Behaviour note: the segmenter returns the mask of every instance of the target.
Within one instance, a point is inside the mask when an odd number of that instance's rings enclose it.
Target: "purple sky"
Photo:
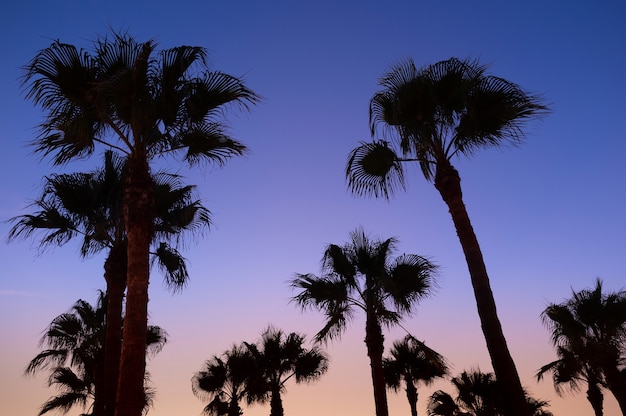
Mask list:
[[[207,47],[215,68],[243,78],[264,100],[248,114],[233,113],[229,118],[233,134],[252,149],[248,157],[230,161],[224,168],[184,169],[173,159],[162,164],[184,175],[188,183],[197,185],[204,203],[213,213],[214,227],[199,243],[190,243],[184,252],[190,263],[191,283],[181,295],[167,293],[156,270],[151,285],[150,320],[168,331],[171,341],[148,365],[158,394],[150,416],[199,415],[205,404],[191,393],[190,380],[205,360],[244,340],[255,341],[267,324],[313,336],[322,326],[322,316],[314,312],[303,313],[288,301],[292,294],[286,282],[297,273],[318,273],[323,249],[329,243],[344,244],[350,231],[361,225],[374,236],[399,238],[399,251],[431,256],[442,268],[437,295],[424,301],[404,326],[451,361],[454,375],[474,367],[491,371],[475,308],[466,266],[447,209],[432,185],[415,169],[409,169],[408,191],[390,201],[356,198],[348,193],[343,175],[347,154],[362,140],[368,140],[368,103],[380,76],[398,61],[411,56],[419,67],[452,57],[477,58],[490,65],[490,71],[544,97],[554,112],[543,120],[529,124],[526,143],[520,147],[484,150],[469,160],[455,160],[463,182],[465,201],[484,253],[505,333],[525,386],[535,397],[550,400],[554,415],[593,414],[583,394],[556,397],[550,381],[534,382],[534,372],[555,357],[539,315],[549,302],[558,302],[601,277],[610,291],[625,287],[626,225],[623,214],[626,203],[626,142],[624,138],[626,43],[626,6],[610,0],[584,4],[568,2],[424,1],[176,1],[31,1],[4,5],[0,18],[0,92],[4,148],[0,154],[3,202],[0,206],[0,235],[7,236],[7,219],[28,212],[27,205],[40,191],[43,176],[59,170],[31,155],[25,144],[33,139],[43,114],[22,96],[19,85],[20,67],[55,39],[89,48],[92,39],[110,29],[127,30],[140,40],[156,39],[162,49],[183,44]],[[0,311],[0,414],[32,416],[54,391],[45,388],[46,375],[28,378],[22,376],[26,363],[37,354],[40,335],[54,317],[68,310],[79,297],[93,302],[103,285],[101,257],[81,261],[74,243],[39,254],[32,240],[1,244]],[[368,362],[365,353],[363,319],[356,319],[340,341],[327,345],[332,360],[328,374],[312,386],[290,385],[284,398],[287,416],[374,414]],[[409,414],[403,394],[389,394],[391,415]],[[420,390],[419,412],[424,412],[427,397],[436,388],[452,391],[448,381]],[[97,154],[92,160],[68,164],[66,171],[90,170],[102,160]],[[243,409],[250,416],[270,414],[268,405]],[[613,415],[619,410],[607,391],[604,414]],[[396,329],[386,334],[388,346],[404,334]]]

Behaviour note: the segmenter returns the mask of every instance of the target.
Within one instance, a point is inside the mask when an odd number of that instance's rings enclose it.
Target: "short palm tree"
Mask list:
[[[396,248],[397,239],[375,240],[370,239],[361,228],[350,233],[351,242],[342,247],[334,244],[328,245],[322,260],[322,277],[311,274],[299,274],[291,283],[293,288],[300,291],[292,300],[305,309],[310,307],[324,312],[326,316],[325,326],[315,335],[315,340],[321,341],[340,336],[346,328],[348,322],[359,309],[365,313],[365,343],[370,361],[376,411],[377,416],[388,416],[386,388],[383,370],[384,337],[382,331],[383,326],[389,327],[399,323],[405,315],[410,314],[415,304],[429,294],[433,286],[437,267],[426,258],[413,254],[404,254],[394,259],[390,257]]]
[[[62,164],[76,158],[90,156],[99,145],[126,155],[128,172],[125,178],[123,206],[127,245],[127,276],[126,319],[115,415],[120,416],[141,416],[142,408],[138,397],[142,397],[145,366],[145,344],[148,311],[149,254],[154,232],[155,200],[150,166],[155,158],[164,155],[178,156],[191,166],[201,162],[215,162],[222,166],[230,157],[244,154],[246,147],[228,136],[222,117],[226,109],[232,105],[245,109],[258,101],[258,96],[246,87],[240,79],[211,69],[207,64],[205,48],[184,46],[157,51],[155,41],[140,42],[122,32],[96,39],[91,53],[57,41],[41,51],[26,65],[23,83],[27,97],[46,112],[40,135],[33,143],[36,152],[51,157],[54,163]]]
[[[448,375],[448,366],[444,357],[428,347],[423,343],[411,335],[407,335],[404,339],[394,342],[388,357],[384,358],[383,363],[386,385],[397,392],[404,383],[404,385],[412,416],[417,416],[417,408],[418,394],[417,387],[420,382],[428,386],[437,379]]]
[[[257,400],[263,402],[269,398],[271,411],[269,416],[284,416],[281,394],[285,391],[287,381],[293,378],[296,383],[311,382],[320,378],[326,371],[328,367],[328,357],[319,347],[305,348],[305,337],[297,333],[286,334],[282,331],[270,326],[263,333],[259,344],[244,343],[255,361],[255,368],[259,369],[259,374],[255,374],[252,393],[256,395]]]
[[[587,359],[579,359],[580,352],[576,353],[567,346],[563,345],[556,346],[557,359],[541,367],[537,373],[537,381],[541,380],[545,374],[551,373],[555,390],[560,396],[563,392],[563,386],[567,385],[572,392],[576,392],[581,388],[581,384],[586,385],[586,396],[593,409],[595,416],[603,416],[603,407],[604,395],[602,391],[603,387],[603,377],[600,369],[592,367]],[[586,351],[583,355],[589,357]],[[589,353],[593,354],[590,350]]]
[[[370,122],[372,137],[376,134],[378,127],[383,125],[385,136],[390,132],[393,143],[385,139],[361,143],[349,156],[346,171],[349,187],[355,194],[389,198],[399,188],[405,188],[404,162],[417,162],[426,179],[433,182],[449,210],[466,259],[483,331],[496,375],[502,383],[503,393],[510,404],[509,416],[529,416],[525,410],[523,390],[515,365],[507,346],[498,316],[481,250],[463,201],[459,174],[452,164],[454,157],[461,155],[469,156],[481,148],[519,142],[523,135],[522,128],[525,122],[546,112],[546,108],[538,97],[527,94],[515,84],[500,78],[486,74],[486,67],[474,61],[452,58],[418,70],[412,60],[403,61],[380,79],[382,89],[373,96],[370,103]]]
[[[192,391],[198,397],[208,402],[204,409],[205,414],[215,416],[239,416],[243,413],[239,404],[244,398],[249,404],[255,400],[249,393],[250,378],[255,374],[255,362],[247,347],[243,345],[235,345],[221,356],[214,356],[205,362],[204,368],[192,377]]]
[[[101,394],[101,399],[97,403],[96,413],[113,416],[121,350],[122,329],[121,325],[123,298],[126,287],[127,242],[122,211],[124,176],[126,170],[124,161],[110,151],[106,151],[103,166],[94,172],[52,175],[46,178],[43,194],[32,204],[39,210],[33,214],[25,214],[11,219],[15,224],[10,231],[8,238],[28,237],[36,233],[41,234],[40,247],[44,248],[50,245],[62,245],[76,238],[81,238],[80,256],[85,257],[101,251],[107,251],[104,268],[108,303],[107,308],[105,360],[105,382]],[[165,281],[170,288],[177,291],[187,283],[188,276],[185,260],[170,242],[180,241],[182,232],[194,232],[210,225],[209,211],[193,197],[194,186],[182,186],[179,176],[163,173],[153,174],[156,205],[155,230],[153,255],[154,261],[165,273]]]
[[[89,415],[100,416],[98,403],[102,401],[105,384],[105,374],[104,347],[106,314],[106,296],[101,291],[95,307],[83,300],[76,301],[70,312],[55,317],[40,341],[48,347],[31,360],[26,369],[26,374],[32,374],[44,370],[50,370],[48,385],[57,387],[60,393],[47,401],[41,407],[39,415],[55,410],[66,413],[75,406],[80,406],[84,410],[88,409]],[[148,353],[158,353],[166,342],[166,332],[157,326],[148,326],[148,336],[146,342]],[[151,401],[151,391],[146,387],[143,398],[143,407],[148,406]]]
[[[439,390],[433,393],[429,400],[427,415],[432,416],[508,416],[505,400],[501,393],[501,386],[496,380],[493,373],[484,373],[479,370],[469,372],[464,371],[458,376],[450,379],[457,393],[455,398],[443,391]],[[545,409],[548,405],[548,402],[534,399],[525,393],[525,407],[531,416],[552,416],[552,413]]]
[[[594,288],[572,293],[571,298],[560,304],[550,304],[542,313],[542,318],[551,333],[551,340],[557,351],[558,359],[542,367],[538,373],[538,378],[551,371],[557,392],[560,384],[567,383],[575,389],[582,380],[587,383],[587,397],[593,408],[596,415],[601,415],[603,397],[601,389],[605,385],[615,397],[623,414],[626,415],[626,380],[623,369],[626,362],[626,291],[603,293],[602,281],[597,279]]]

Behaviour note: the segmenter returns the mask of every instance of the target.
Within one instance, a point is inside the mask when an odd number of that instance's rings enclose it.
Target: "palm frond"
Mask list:
[[[73,406],[80,405],[84,409],[86,406],[87,400],[87,396],[80,392],[67,392],[51,398],[43,404],[38,414],[40,416],[51,411],[59,411],[65,414],[69,412]]]
[[[397,189],[405,190],[405,182],[403,168],[395,152],[389,147],[387,142],[383,141],[376,141],[371,143],[363,142],[349,154],[346,170],[346,177],[348,181],[348,188],[354,193],[360,196],[366,196],[383,197],[388,199],[395,193]]]
[[[427,258],[417,255],[411,254],[404,254],[394,259],[396,260],[390,265],[390,271],[389,278],[383,281],[384,287],[389,294],[394,303],[395,307],[404,312],[409,312],[413,304],[422,299],[430,295],[434,289],[435,279],[437,275],[438,267]]]
[[[188,84],[189,92],[185,103],[186,111],[192,123],[198,123],[222,114],[225,105],[234,104],[245,110],[249,110],[250,106],[258,102],[260,98],[257,94],[247,88],[241,79],[218,71],[207,71],[198,78]]]
[[[226,132],[225,127],[219,123],[203,123],[181,131],[174,136],[169,151],[185,151],[184,157],[185,161],[192,165],[202,162],[212,162],[222,167],[230,157],[246,155],[247,150],[246,146],[230,137]]]
[[[167,342],[168,333],[162,328],[158,326],[152,325],[148,325],[146,344],[147,354],[151,355],[155,355],[161,351]]]
[[[178,250],[170,246],[165,242],[161,242],[158,247],[152,260],[153,264],[156,264],[164,274],[166,285],[175,292],[182,290],[189,283],[189,275],[185,259]]]
[[[491,76],[484,76],[477,83],[472,90],[468,92],[466,107],[460,118],[454,139],[455,145],[459,152],[466,154],[470,154],[477,149],[490,146],[496,146],[505,143],[515,144],[521,142],[524,136],[523,128],[528,121],[543,116],[548,113],[548,108],[541,103],[541,98],[530,94],[524,91],[517,85],[502,78]]]

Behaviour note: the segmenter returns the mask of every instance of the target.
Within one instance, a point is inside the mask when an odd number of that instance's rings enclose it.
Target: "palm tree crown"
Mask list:
[[[328,369],[328,356],[318,347],[304,348],[305,336],[294,332],[287,334],[280,330],[270,326],[263,333],[260,342],[256,344],[244,343],[253,358],[259,374],[254,374],[251,394],[255,395],[256,399],[262,402],[269,398],[271,409],[270,416],[284,416],[281,394],[285,391],[285,385],[288,380],[295,379],[296,383],[309,382],[319,379]]]
[[[243,413],[239,404],[241,400],[245,398],[251,403],[254,399],[249,393],[250,379],[255,368],[255,360],[244,345],[235,345],[221,356],[214,356],[205,362],[203,369],[195,374],[192,379],[192,391],[198,397],[209,402],[204,409],[204,413],[215,416],[238,416]]]
[[[38,53],[26,67],[23,82],[28,98],[47,111],[47,118],[41,125],[41,135],[33,144],[37,152],[52,156],[55,163],[61,164],[75,158],[91,155],[98,143],[125,153],[151,159],[163,153],[181,153],[184,160],[192,164],[204,160],[222,163],[229,157],[245,152],[245,146],[227,135],[223,122],[219,121],[224,105],[233,104],[246,108],[258,101],[258,96],[244,85],[240,79],[208,68],[206,50],[200,47],[182,46],[156,52],[155,41],[139,42],[126,34],[116,33],[111,37],[100,38],[95,42],[93,55],[72,45],[57,41]]]
[[[383,326],[391,326],[399,323],[402,317],[410,313],[415,304],[431,292],[437,267],[424,257],[413,254],[404,254],[394,259],[390,257],[396,247],[396,239],[392,238],[380,241],[370,239],[361,228],[350,233],[351,242],[342,247],[334,244],[328,246],[323,256],[322,265],[323,275],[318,277],[312,274],[299,274],[292,282],[292,287],[301,291],[292,300],[302,307],[318,309],[324,312],[326,316],[325,326],[314,336],[318,342],[340,336],[346,328],[349,321],[359,309],[365,312],[366,330],[365,342],[371,362],[373,385],[377,416],[386,416],[388,412],[382,362],[384,346]]]
[[[524,135],[523,127],[527,121],[546,112],[548,108],[540,103],[539,97],[527,94],[515,84],[504,79],[486,74],[487,67],[475,61],[452,58],[418,70],[413,61],[409,59],[393,67],[380,81],[382,89],[373,96],[370,103],[370,126],[372,135],[376,134],[378,127],[382,125],[384,137],[392,136],[398,147],[398,153],[386,139],[363,144],[351,153],[346,173],[351,189],[357,193],[388,197],[399,187],[405,188],[405,179],[402,162],[418,161],[426,179],[434,180],[438,169],[445,167],[456,155],[461,154],[468,156],[480,148],[520,142]]]
[[[384,358],[383,364],[384,368],[385,380],[388,386],[395,391],[399,390],[402,384],[404,384],[407,397],[411,410],[412,416],[417,416],[417,402],[418,398],[417,385],[421,382],[428,386],[438,378],[446,376],[449,370],[445,358],[411,335],[407,335],[404,339],[394,342],[388,357]]]

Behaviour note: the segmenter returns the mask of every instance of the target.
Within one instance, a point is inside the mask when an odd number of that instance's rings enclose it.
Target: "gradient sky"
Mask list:
[[[524,385],[537,398],[550,400],[555,416],[593,414],[584,394],[556,396],[550,380],[536,383],[533,373],[555,357],[539,315],[548,303],[561,301],[601,277],[610,291],[625,287],[626,207],[624,118],[626,113],[626,4],[615,1],[407,1],[151,1],[35,0],[3,4],[0,16],[0,116],[2,120],[0,235],[7,236],[7,219],[28,212],[27,205],[40,192],[43,176],[60,170],[31,155],[25,144],[33,138],[44,114],[24,98],[19,86],[20,67],[55,39],[89,48],[94,37],[112,29],[127,30],[139,40],[156,39],[162,49],[184,44],[207,47],[215,68],[245,78],[248,85],[265,99],[248,114],[231,113],[232,134],[251,148],[248,157],[231,161],[223,168],[182,169],[173,159],[163,163],[197,186],[204,203],[213,213],[214,226],[205,237],[183,250],[190,263],[191,280],[185,291],[174,295],[166,291],[155,271],[150,289],[150,322],[168,330],[170,340],[163,351],[149,361],[149,370],[158,394],[150,416],[199,415],[205,404],[191,393],[190,380],[207,359],[244,340],[255,341],[267,324],[313,336],[322,326],[321,314],[302,311],[288,301],[292,293],[287,283],[296,273],[317,273],[325,244],[346,242],[350,231],[361,225],[374,236],[399,238],[399,251],[429,256],[442,267],[436,296],[425,300],[403,326],[451,361],[453,375],[475,367],[492,371],[476,313],[467,269],[447,209],[433,186],[415,169],[409,169],[408,191],[388,201],[352,197],[342,176],[348,152],[368,136],[368,103],[380,76],[394,64],[411,56],[419,67],[452,57],[477,58],[490,65],[490,73],[517,83],[551,103],[552,115],[527,127],[527,142],[520,147],[483,150],[470,159],[454,161],[461,175],[465,201],[485,257],[504,330]],[[0,244],[0,415],[33,416],[53,391],[45,387],[46,376],[23,377],[24,366],[38,353],[38,342],[47,324],[81,298],[94,303],[97,290],[104,288],[101,257],[81,261],[74,243],[40,253],[32,240]],[[284,399],[285,415],[374,415],[369,367],[364,345],[364,322],[356,318],[341,340],[328,345],[331,369],[316,385],[289,385]],[[389,394],[390,414],[409,414],[404,394]],[[447,381],[420,390],[419,411],[424,414],[426,399],[435,388],[453,391]],[[68,164],[66,171],[90,170],[101,162],[99,155],[88,161]],[[245,416],[269,415],[269,405],[244,408]],[[614,399],[606,393],[605,415],[618,413]],[[404,335],[400,329],[386,333],[387,346]]]

